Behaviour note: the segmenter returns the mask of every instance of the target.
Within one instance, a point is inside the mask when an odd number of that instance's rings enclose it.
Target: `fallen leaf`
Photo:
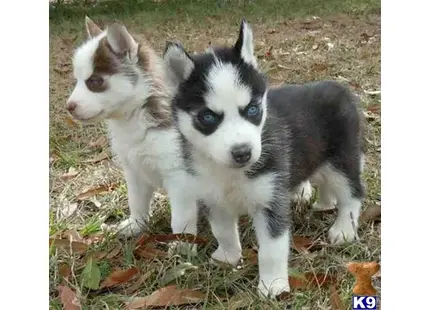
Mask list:
[[[57,289],[58,289],[60,296],[61,301],[64,310],[78,310],[82,309],[79,301],[77,297],[76,298],[76,293],[70,288],[67,286],[63,285],[59,285]]]
[[[229,310],[244,309],[248,308],[249,310],[249,305],[251,305],[253,301],[252,295],[248,294],[250,293],[243,292],[236,295],[234,295],[228,300],[228,304],[225,308]]]
[[[83,270],[81,275],[82,277],[82,285],[87,288],[95,290],[99,288],[99,286],[101,278],[101,272],[95,261],[91,258],[89,258],[84,269]]]
[[[331,309],[334,310],[345,310],[346,308],[343,302],[340,297],[335,285],[331,284],[333,285],[330,285],[330,293]]]
[[[138,245],[144,245],[149,244],[153,242],[160,242],[165,243],[173,241],[180,241],[197,244],[207,244],[207,239],[193,235],[194,234],[166,234],[164,235],[144,235],[138,239],[137,244]]]
[[[61,206],[60,212],[63,217],[63,218],[67,218],[74,214],[78,206],[78,203],[74,202],[75,203],[71,203],[65,202],[62,207]]]
[[[84,238],[82,238],[78,231],[74,229],[70,229],[63,231],[61,234],[62,238],[66,238],[70,240],[71,241],[85,242]]]
[[[154,270],[149,270],[144,274],[138,277],[135,283],[134,283],[130,286],[124,289],[124,295],[131,295],[135,293],[135,292],[143,287],[143,285],[149,277],[153,274]]]
[[[297,252],[303,252],[310,251],[311,249],[315,250],[318,248],[320,248],[320,244],[319,244],[310,238],[301,236],[293,236],[293,240],[292,244],[294,248]]]
[[[158,258],[165,258],[169,256],[168,252],[163,251],[155,248],[149,247],[139,247],[134,251],[134,255],[140,258],[151,260]]]
[[[100,288],[111,287],[120,284],[128,282],[129,280],[139,272],[139,268],[134,267],[124,270],[117,270],[112,272],[102,283],[100,287]]]
[[[187,270],[195,270],[199,268],[188,262],[185,263],[179,264],[179,265],[165,272],[164,276],[160,279],[159,280],[160,286],[163,286],[186,274]]]
[[[326,71],[329,67],[330,66],[326,63],[313,63],[311,66],[311,70],[315,72],[321,72]]]
[[[309,287],[316,287],[318,288],[326,286],[333,283],[336,283],[337,279],[334,276],[326,274],[320,273],[315,274],[311,272],[307,272],[302,275],[298,276],[297,275],[293,276],[290,275],[289,278],[290,287],[293,289],[300,289]]]
[[[370,222],[381,221],[381,205],[375,204],[368,206],[366,210],[362,213],[360,217],[360,221],[366,223]]]
[[[105,147],[108,143],[108,138],[106,136],[102,136],[95,141],[91,141],[89,144],[90,147],[95,148],[101,148]]]
[[[109,155],[103,152],[96,155],[96,156],[88,160],[83,161],[86,163],[93,163],[91,164],[97,163],[110,158]]]
[[[80,200],[85,200],[91,197],[101,193],[108,192],[114,189],[117,185],[116,184],[112,184],[110,185],[104,185],[97,187],[84,190],[84,191],[77,195],[77,199]]]
[[[242,254],[244,260],[246,264],[254,265],[258,264],[258,251],[257,251],[253,249],[245,248],[247,249],[243,249]]]
[[[58,268],[58,272],[61,277],[66,278],[71,274],[71,269],[69,265],[64,263],[60,264],[59,264]]]
[[[59,177],[63,182],[65,182],[72,179],[78,175],[80,173],[74,167],[70,167],[67,173],[64,174]]]
[[[68,114],[65,118],[65,123],[70,127],[76,127],[74,128],[78,127],[78,123],[70,116]]]
[[[375,114],[379,114],[381,111],[381,107],[378,103],[377,105],[370,106],[366,109],[369,111]]]
[[[58,239],[50,238],[49,241],[50,246],[54,245],[54,246],[65,249],[69,252],[73,252],[79,254],[81,254],[88,250],[88,244],[87,244],[83,242],[75,241],[71,241],[68,239]]]
[[[122,248],[121,246],[117,246],[117,247],[110,251],[108,255],[105,257],[109,260],[113,259],[114,258],[119,255],[120,251],[121,253]]]
[[[160,289],[147,296],[134,298],[131,302],[128,303],[128,309],[137,309],[145,307],[161,307],[174,306],[194,304],[199,303],[205,300],[206,294],[202,292],[189,289],[178,289],[175,285],[171,285]]]

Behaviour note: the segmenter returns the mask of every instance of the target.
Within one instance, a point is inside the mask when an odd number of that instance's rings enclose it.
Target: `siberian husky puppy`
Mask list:
[[[359,214],[364,193],[360,177],[362,166],[362,127],[356,99],[346,87],[332,81],[269,88],[266,76],[259,71],[254,53],[252,29],[244,19],[240,27],[239,36],[234,46],[214,47],[205,53],[191,55],[178,43],[167,43],[163,59],[170,70],[171,78],[176,90],[172,103],[174,122],[181,135],[181,154],[189,174],[196,180],[198,197],[209,210],[208,215],[212,231],[218,242],[218,247],[212,255],[213,259],[236,265],[241,259],[241,247],[238,230],[238,216],[244,213],[251,215],[259,245],[259,290],[263,295],[272,297],[289,290],[288,273],[292,201],[298,187],[310,180],[319,184],[320,195],[319,208],[331,208],[336,201],[338,210],[337,219],[328,232],[329,241],[336,244],[356,240]]]
[[[87,16],[85,21],[88,38],[75,52],[73,58],[73,70],[76,84],[67,102],[67,109],[74,118],[85,123],[100,121],[107,122],[112,149],[122,166],[128,190],[128,202],[131,216],[117,226],[121,236],[127,237],[140,234],[144,228],[149,215],[150,200],[154,190],[163,187],[167,192],[171,203],[172,217],[172,229],[174,233],[187,233],[196,234],[197,209],[195,196],[188,186],[193,178],[185,170],[180,152],[179,137],[177,130],[173,126],[170,102],[172,93],[171,85],[167,83],[166,66],[144,39],[136,41],[123,25],[115,23],[102,30],[92,21]]]

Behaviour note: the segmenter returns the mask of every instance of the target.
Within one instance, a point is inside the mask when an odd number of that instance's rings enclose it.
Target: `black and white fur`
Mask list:
[[[240,214],[247,213],[251,215],[259,244],[259,290],[263,295],[272,297],[289,290],[288,272],[291,220],[291,204],[298,187],[310,180],[317,183],[321,193],[318,207],[329,208],[337,201],[338,213],[336,221],[329,231],[329,241],[338,244],[356,239],[356,235],[363,191],[360,175],[362,167],[362,138],[361,119],[355,98],[348,89],[335,82],[327,81],[302,85],[288,85],[269,89],[265,75],[259,71],[253,49],[253,37],[251,28],[244,19],[241,25],[239,37],[234,47],[215,47],[202,54],[189,55],[179,43],[168,43],[163,59],[171,71],[171,79],[177,83],[177,91],[172,103],[175,123],[181,135],[182,142],[181,151],[189,172],[197,180],[199,197],[209,209],[209,219],[212,231],[219,245],[212,258],[236,265],[241,259],[241,248],[237,223]]]

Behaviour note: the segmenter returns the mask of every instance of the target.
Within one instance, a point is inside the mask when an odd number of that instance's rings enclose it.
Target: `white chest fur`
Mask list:
[[[182,162],[179,155],[177,132],[172,129],[147,129],[144,123],[137,120],[126,122],[110,121],[108,125],[111,139],[112,149],[122,165],[134,170],[150,184],[156,188],[163,188],[163,180],[167,175],[176,173],[182,169]]]
[[[242,169],[226,168],[222,168],[209,165],[200,165],[199,163],[197,172],[198,176],[196,177],[198,182],[200,198],[205,200],[209,207],[224,208],[230,213],[239,214],[243,214],[247,213],[251,215],[260,207],[267,206],[268,202],[272,199],[274,188],[274,174],[270,173],[251,179],[247,177]]]

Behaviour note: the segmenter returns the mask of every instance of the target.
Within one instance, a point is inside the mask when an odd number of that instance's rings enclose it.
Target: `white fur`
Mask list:
[[[88,90],[84,82],[92,73],[92,59],[101,38],[107,35],[105,31],[98,36],[89,40],[76,51],[73,61],[74,73],[77,83],[69,99],[77,104],[74,115],[78,119],[84,121],[107,120],[112,149],[124,169],[124,175],[128,190],[128,200],[130,211],[130,218],[121,223],[117,227],[122,235],[127,237],[138,234],[144,229],[149,215],[149,204],[154,190],[158,188],[165,188],[169,195],[172,211],[172,229],[174,233],[197,233],[197,215],[196,198],[192,189],[193,181],[183,169],[178,143],[178,133],[174,128],[158,129],[153,128],[149,118],[142,106],[151,94],[151,86],[148,75],[143,72],[135,86],[127,77],[120,74],[104,77],[108,80],[109,88],[103,93],[94,93]],[[159,70],[164,70],[160,64]]]
[[[265,296],[276,296],[285,291],[290,291],[288,276],[288,260],[290,249],[290,236],[288,230],[278,238],[274,239],[268,234],[266,218],[260,213],[254,217],[254,225],[259,244],[258,261],[259,259],[259,276],[260,278],[258,287],[261,294]]]
[[[243,43],[241,49],[241,56],[244,60],[246,62],[252,65],[256,68],[258,67],[258,64],[256,59],[254,55],[253,36],[252,30],[250,26],[246,22],[242,24],[244,26],[242,30],[243,39]]]
[[[217,130],[212,134],[207,137],[194,129],[190,115],[179,110],[178,115],[181,120],[179,124],[180,131],[191,141],[199,151],[204,152],[206,157],[213,160],[220,165],[233,167],[235,164],[231,154],[232,148],[236,145],[245,143],[251,145],[251,157],[248,166],[256,162],[259,158],[261,154],[261,133],[266,115],[265,109],[266,103],[266,95],[263,96],[261,103],[264,110],[262,121],[260,126],[256,126],[240,116],[239,109],[247,106],[251,99],[251,91],[247,86],[240,84],[238,74],[235,68],[231,65],[224,65],[222,66],[214,65],[210,71],[208,77],[209,88],[211,91],[206,95],[205,100],[209,108],[216,112],[224,114],[222,122]]]
[[[310,179],[310,180],[318,185],[320,193],[319,201],[314,206],[313,208],[325,210],[334,208],[334,204],[337,203],[338,212],[337,219],[329,231],[329,241],[334,244],[343,244],[345,241],[350,242],[358,239],[357,230],[361,206],[360,200],[355,198],[351,195],[350,188],[348,181],[340,172],[333,168],[329,163],[319,168]]]

